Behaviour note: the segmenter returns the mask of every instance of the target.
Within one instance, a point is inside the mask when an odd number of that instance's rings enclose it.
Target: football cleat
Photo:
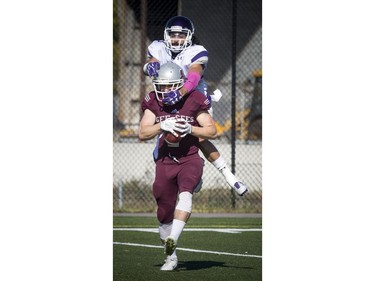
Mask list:
[[[246,186],[241,182],[239,181],[234,184],[234,188],[239,195],[242,196],[247,192],[248,192],[248,190]]]
[[[248,189],[245,184],[238,180],[232,173],[228,168],[224,167],[224,168],[220,170],[229,186],[235,190],[240,196],[243,196],[248,190]]]
[[[178,264],[178,262],[177,258],[173,258],[172,260],[172,258],[168,256],[165,261],[164,265],[160,268],[160,270],[165,271],[172,271],[176,269]]]
[[[177,244],[175,240],[172,236],[168,236],[165,241],[165,247],[164,251],[166,255],[171,255],[173,253],[177,246]]]

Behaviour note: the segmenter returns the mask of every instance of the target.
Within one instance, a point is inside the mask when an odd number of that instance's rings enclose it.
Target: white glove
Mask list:
[[[170,118],[160,122],[160,126],[163,131],[167,131],[172,133],[174,136],[178,137],[178,134],[174,131],[176,122],[176,119]]]
[[[192,130],[192,126],[185,120],[183,119],[179,119],[181,120],[177,120],[174,126],[174,130],[181,133],[181,137],[185,137],[187,134],[191,134]]]

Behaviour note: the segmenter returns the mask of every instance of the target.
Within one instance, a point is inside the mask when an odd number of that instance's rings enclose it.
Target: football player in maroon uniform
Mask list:
[[[157,203],[157,216],[159,223],[159,235],[165,246],[165,253],[167,257],[161,270],[171,271],[177,267],[177,261],[176,248],[179,237],[183,230],[185,225],[189,218],[192,210],[192,199],[194,190],[200,181],[203,171],[203,162],[198,153],[199,138],[206,139],[215,139],[217,135],[215,122],[208,112],[210,101],[204,94],[194,90],[184,96],[180,102],[170,105],[163,102],[168,96],[171,91],[180,89],[185,81],[182,69],[172,61],[160,66],[158,77],[153,78],[154,90],[146,95],[141,105],[143,115],[140,122],[139,135],[139,140],[148,140],[158,136],[157,146],[154,152],[154,157],[156,164],[156,172],[153,187],[153,194]],[[177,135],[177,131],[182,137],[178,143],[169,143],[164,140],[164,131]]]

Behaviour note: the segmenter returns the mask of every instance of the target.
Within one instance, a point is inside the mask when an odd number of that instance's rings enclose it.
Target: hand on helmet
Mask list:
[[[160,63],[158,62],[150,62],[149,64],[148,62],[146,69],[147,73],[150,78],[154,77],[158,77],[158,71],[160,68]]]
[[[181,137],[185,137],[187,134],[191,134],[192,132],[192,127],[187,121],[183,119],[179,119],[175,124],[175,126],[174,130],[181,133]]]
[[[178,134],[174,131],[176,123],[176,119],[172,118],[170,118],[160,122],[160,126],[163,131],[167,131],[172,133],[174,136],[178,137]]]
[[[179,90],[173,90],[168,93],[168,97],[167,97],[162,100],[163,104],[169,105],[173,105],[180,101],[182,98],[181,94],[180,94]]]

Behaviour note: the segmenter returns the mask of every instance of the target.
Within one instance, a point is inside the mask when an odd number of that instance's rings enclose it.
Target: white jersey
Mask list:
[[[185,77],[187,77],[190,66],[195,63],[202,64],[203,68],[203,72],[206,69],[208,61],[208,52],[203,46],[199,45],[193,45],[188,47],[182,51],[173,59],[171,55],[172,53],[166,47],[164,41],[160,40],[158,41],[154,41],[149,45],[147,54],[149,59],[152,57],[158,60],[160,64],[164,64],[168,62],[173,62],[180,66],[184,73]],[[195,89],[207,95],[207,87],[206,83],[202,77]]]

